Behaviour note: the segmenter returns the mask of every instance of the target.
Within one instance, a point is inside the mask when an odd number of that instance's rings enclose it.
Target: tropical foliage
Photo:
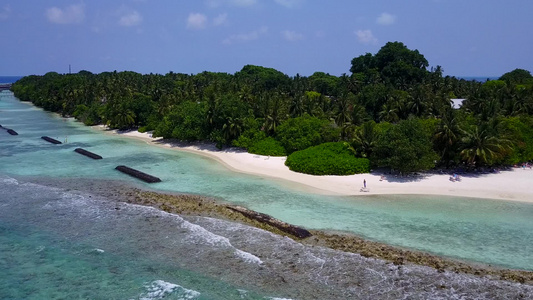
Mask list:
[[[434,167],[438,156],[433,149],[431,140],[434,129],[432,124],[420,119],[401,120],[397,125],[393,126],[379,137],[377,144],[372,154],[371,159],[379,166],[386,166],[401,172],[411,172],[430,169]]]
[[[474,168],[504,164],[513,164],[533,160],[533,77],[528,70],[517,69],[502,75],[499,79],[485,82],[471,81],[443,75],[443,69],[439,66],[429,68],[429,63],[423,55],[399,42],[389,42],[374,54],[369,53],[356,57],[351,62],[350,73],[338,76],[317,72],[308,77],[298,75],[291,77],[271,68],[249,65],[234,74],[206,72],[193,75],[176,73],[143,75],[133,72],[107,72],[96,74],[86,71],[75,74],[48,73],[43,76],[27,76],[12,85],[13,92],[20,99],[65,116],[73,116],[88,125],[103,124],[116,129],[137,128],[142,131],[153,131],[154,135],[186,141],[210,141],[221,147],[232,145],[245,148],[252,153],[268,155],[282,155],[294,153],[329,142],[346,143],[352,147],[351,157],[369,159],[372,166],[389,168],[403,172],[426,170],[436,166]],[[452,98],[465,99],[459,109],[452,108]]]

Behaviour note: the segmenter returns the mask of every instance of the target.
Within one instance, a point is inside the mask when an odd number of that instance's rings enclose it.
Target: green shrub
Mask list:
[[[173,108],[159,123],[155,128],[154,135],[156,137],[162,136],[164,138],[173,138],[184,141],[190,141],[205,140],[209,133],[208,126],[205,116],[208,108],[203,104],[190,101],[185,101]],[[151,124],[155,123],[152,119]]]
[[[370,170],[370,161],[365,158],[356,158],[353,152],[347,143],[341,142],[326,143],[303,150],[292,153],[287,159],[285,164],[293,171],[303,173],[315,175],[348,175],[360,173],[368,173]]]
[[[262,155],[279,156],[285,156],[286,154],[284,147],[282,146],[280,142],[271,137],[267,137],[266,139],[259,140],[254,143],[248,148],[248,152],[250,153]]]
[[[389,167],[403,173],[422,171],[432,169],[435,165],[435,161],[439,158],[433,149],[432,138],[432,134],[435,130],[433,121],[429,121],[417,119],[411,119],[407,120],[403,120],[393,125],[379,136],[370,158],[378,167]]]
[[[340,130],[331,126],[331,122],[307,115],[289,119],[280,124],[276,130],[276,137],[281,143],[288,153],[300,150],[303,150],[309,147],[318,145],[325,142],[330,142],[337,141],[340,136]]]
[[[233,141],[232,145],[238,147],[245,148],[250,153],[262,155],[279,156],[285,156],[286,154],[285,148],[282,146],[280,142],[271,137],[267,137],[265,132],[254,127],[244,131],[239,137],[238,139]]]
[[[239,139],[234,140],[232,144],[233,146],[248,149],[254,145],[256,143],[266,138],[266,133],[257,129],[253,128],[254,129],[249,129],[244,131],[238,138]]]
[[[77,105],[75,110],[72,115],[78,120],[82,122],[86,125],[88,126],[92,126],[100,123],[101,119],[99,115],[98,114],[98,105],[93,105],[90,107],[85,106],[87,105],[79,104],[81,105]]]

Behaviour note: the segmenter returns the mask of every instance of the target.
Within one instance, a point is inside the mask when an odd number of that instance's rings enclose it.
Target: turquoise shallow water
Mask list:
[[[179,217],[141,206],[111,203],[87,195],[67,192],[63,189],[53,188],[3,177],[0,182],[3,193],[0,205],[0,298],[5,299],[233,299],[268,299],[272,298],[250,290],[254,286],[240,281],[234,274],[226,278],[219,276],[228,265],[209,265],[211,259],[225,261],[243,274],[247,270],[238,270],[239,266],[247,266],[249,257],[256,257],[236,248],[223,237],[208,233],[198,226]],[[228,281],[240,284],[239,289]]]
[[[178,225],[174,235],[164,235],[169,229],[166,223],[153,222],[145,229],[147,215],[158,214],[143,208],[123,208],[133,213],[121,216],[104,202],[87,202],[88,195],[69,195],[68,190],[80,182],[96,179],[122,180],[138,186],[157,190],[199,194],[216,197],[223,201],[239,204],[274,216],[285,221],[311,228],[347,231],[375,240],[461,259],[520,269],[533,270],[533,204],[478,199],[410,196],[330,197],[301,193],[267,179],[232,172],[213,160],[191,154],[152,146],[140,141],[109,135],[20,102],[4,91],[0,97],[0,124],[17,131],[20,135],[12,136],[0,129],[0,205],[3,212],[0,216],[1,244],[0,269],[9,270],[0,274],[9,279],[0,286],[0,295],[9,291],[10,298],[49,298],[60,298],[73,293],[72,286],[79,286],[79,298],[142,298],[150,293],[157,293],[178,299],[260,299],[277,296],[306,299],[306,293],[280,283],[278,273],[288,271],[265,258],[275,259],[272,253],[291,251],[301,246],[282,247],[287,241],[280,239],[274,241],[270,252],[262,247],[271,236],[260,235],[251,229],[240,228],[237,235],[231,230],[236,224],[213,225],[211,220],[198,219],[186,226],[177,216],[167,217]],[[152,185],[141,183],[113,169],[121,163],[160,177],[164,182]],[[331,275],[319,275],[315,260],[310,259],[307,268],[312,280],[306,277],[296,278],[299,285],[311,284],[321,291],[328,290],[324,284]],[[60,191],[33,184],[48,178],[62,181],[65,189]],[[104,160],[94,161],[72,151],[79,146],[104,156]],[[52,145],[40,139],[44,134],[68,143],[61,145]],[[339,253],[315,255],[319,261],[338,260]],[[401,277],[413,288],[418,279]],[[181,256],[169,250],[176,246]],[[330,270],[339,270],[346,267],[337,265]],[[387,278],[401,275],[386,273]],[[355,293],[343,285],[346,293]],[[197,237],[209,236],[208,242]],[[257,268],[257,259],[264,261]],[[79,224],[80,215],[86,218]],[[170,256],[174,264],[167,263]]]

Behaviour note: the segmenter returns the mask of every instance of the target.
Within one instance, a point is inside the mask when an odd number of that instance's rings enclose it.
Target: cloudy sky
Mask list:
[[[49,71],[68,72],[68,65],[72,64],[72,71],[87,70],[94,72],[131,70],[142,73],[195,73],[206,71],[235,73],[248,63],[274,68],[292,76],[299,74],[308,76],[317,71],[338,75],[349,72],[351,59],[368,52],[375,53],[388,41],[401,41],[411,49],[418,49],[428,60],[431,66],[441,65],[446,75],[463,76],[497,76],[517,68],[533,71],[533,0],[504,1],[500,0],[274,0],[104,0],[66,1],[0,0],[0,75],[18,75],[43,74]]]

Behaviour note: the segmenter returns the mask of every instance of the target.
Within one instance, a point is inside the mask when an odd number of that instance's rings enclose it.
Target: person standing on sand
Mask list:
[[[366,179],[363,180],[364,188],[366,188]]]

